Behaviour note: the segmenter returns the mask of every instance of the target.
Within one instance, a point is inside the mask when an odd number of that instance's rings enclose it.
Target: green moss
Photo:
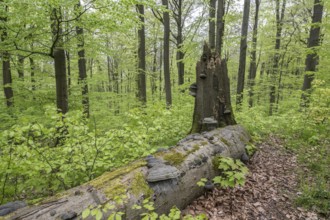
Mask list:
[[[225,144],[225,145],[230,146],[232,145],[224,138],[222,136],[220,140]]]
[[[134,196],[139,196],[142,194],[147,197],[151,197],[153,193],[153,191],[149,186],[146,181],[144,176],[141,172],[137,172],[134,177],[131,184],[131,189]]]
[[[193,149],[189,150],[188,153],[189,154],[190,154],[199,150],[200,148],[201,147],[197,144],[195,144],[194,146],[193,144]]]
[[[138,168],[146,165],[146,161],[144,161],[140,160],[128,165],[114,170],[110,172],[105,173],[99,177],[85,184],[91,185],[98,189],[104,188],[104,186],[110,185],[112,185],[108,183],[116,179],[121,176],[129,173],[134,170]]]
[[[116,198],[116,197],[120,197],[120,196],[125,194],[127,189],[122,183],[120,179],[116,179],[110,184],[112,185],[107,186],[104,190],[104,192],[107,197],[108,198],[112,200]]]
[[[140,160],[121,168],[119,168],[111,172],[106,173],[99,177],[85,184],[91,185],[97,189],[102,190],[109,199],[113,199],[126,193],[127,187],[128,186],[123,185],[123,184],[120,177],[131,172],[132,171],[138,169],[138,168],[146,165],[145,161]]]
[[[209,143],[206,141],[201,142],[202,145],[207,145]]]
[[[177,152],[172,152],[168,153],[163,156],[164,160],[168,161],[171,165],[177,165],[181,164],[184,160],[186,156],[181,153]]]
[[[221,156],[217,156],[212,159],[213,168],[216,170],[218,170],[218,168],[220,164],[220,159],[223,157]]]

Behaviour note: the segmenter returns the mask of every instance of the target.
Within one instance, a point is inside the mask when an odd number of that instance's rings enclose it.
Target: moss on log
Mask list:
[[[181,209],[185,207],[204,192],[203,188],[197,186],[197,182],[202,178],[212,178],[219,173],[213,166],[213,158],[220,156],[226,156],[238,159],[245,153],[245,147],[250,140],[250,137],[244,129],[238,125],[233,125],[200,134],[191,134],[182,140],[173,148],[134,162],[128,165],[110,172],[105,173],[99,177],[89,182],[49,198],[38,204],[22,208],[0,219],[22,219],[26,220],[33,219],[47,220],[56,219],[81,219],[82,212],[88,208],[100,209],[108,204],[116,206],[113,211],[120,211],[124,212],[124,219],[139,219],[139,214],[146,211],[132,209],[133,204],[139,204],[146,198],[151,198],[155,204],[155,211],[160,214],[168,212],[174,205]],[[149,174],[157,169],[161,170],[159,181],[157,181],[157,177],[153,176],[152,182],[147,181]],[[102,215],[106,217],[110,215],[112,211],[108,211]],[[122,199],[122,203],[118,205],[118,199]],[[91,216],[86,219],[93,219]]]

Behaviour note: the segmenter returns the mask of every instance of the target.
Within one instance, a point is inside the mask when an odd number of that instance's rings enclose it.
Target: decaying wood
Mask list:
[[[198,133],[210,130],[213,128],[223,127],[236,124],[231,106],[230,91],[230,85],[226,61],[225,58],[221,60],[217,54],[212,52],[208,45],[204,44],[203,53],[196,66],[196,83],[190,86],[190,94],[195,97],[195,105],[191,133]]]
[[[139,219],[140,214],[147,211],[131,209],[134,204],[139,204],[146,198],[151,198],[155,204],[155,211],[158,213],[167,213],[174,205],[181,209],[185,207],[204,192],[204,188],[197,186],[197,182],[202,178],[212,178],[217,175],[217,171],[213,165],[213,160],[218,156],[228,156],[234,158],[240,158],[245,152],[245,144],[251,140],[246,131],[240,125],[236,125],[197,134],[193,134],[180,141],[177,145],[167,150],[160,151],[151,156],[134,162],[124,167],[105,173],[101,176],[85,184],[61,193],[54,197],[48,198],[39,204],[22,208],[11,214],[3,218],[6,219],[22,219],[26,220],[33,219],[47,220],[56,219],[81,219],[81,215],[84,209],[101,207],[108,203],[116,205],[115,211],[121,211],[125,213],[124,219]],[[125,196],[124,201],[124,205],[116,204],[115,199]],[[155,176],[151,171],[159,168],[159,177]],[[104,213],[104,217],[109,216],[111,212]],[[93,219],[91,216],[86,219]]]

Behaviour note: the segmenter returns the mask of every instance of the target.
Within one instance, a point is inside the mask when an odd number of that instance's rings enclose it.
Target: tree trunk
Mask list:
[[[308,106],[309,100],[309,95],[311,91],[312,83],[314,79],[314,74],[316,71],[316,67],[318,64],[318,59],[317,48],[320,44],[320,24],[322,23],[323,7],[324,2],[323,4],[320,0],[315,0],[314,5],[312,21],[308,42],[308,48],[310,48],[310,52],[307,54],[305,62],[305,72],[303,85],[302,89],[303,93],[301,97],[302,98],[301,105],[301,106],[305,107]]]
[[[163,65],[164,67],[164,80],[166,99],[166,104],[168,108],[172,105],[171,83],[170,74],[170,20],[169,13],[168,11],[164,11],[163,15],[164,29],[164,49],[163,53],[164,53],[163,57],[164,61]],[[166,10],[168,10],[168,0],[162,0],[162,3]]]
[[[270,104],[269,115],[273,115],[273,110],[276,99],[276,85],[275,87],[276,82],[276,78],[278,74],[279,68],[280,55],[281,41],[283,22],[284,17],[285,13],[286,5],[286,0],[283,0],[282,4],[281,13],[280,10],[280,0],[276,0],[276,33],[275,50],[275,54],[273,60],[273,71],[272,69],[271,73],[270,100]]]
[[[133,205],[141,205],[142,201],[147,198],[151,199],[154,203],[155,212],[159,214],[166,213],[174,206],[183,209],[195,199],[207,191],[203,188],[196,185],[201,178],[213,179],[215,176],[220,174],[218,170],[214,168],[214,160],[220,156],[229,157],[240,159],[245,152],[245,146],[251,140],[246,131],[241,126],[228,126],[228,127],[207,132],[202,135],[198,134],[190,135],[178,143],[176,147],[161,153],[134,162],[126,166],[107,173],[87,183],[69,190],[58,195],[47,199],[34,206],[30,206],[20,209],[15,212],[10,214],[13,219],[31,220],[36,219],[44,220],[65,219],[64,216],[72,215],[72,219],[81,219],[83,210],[89,209],[93,212],[101,209],[107,205],[115,205],[114,209],[102,212],[103,219],[108,219],[111,213],[122,211],[124,214],[121,219],[131,220],[140,219],[142,214],[148,211],[144,209],[133,209]],[[119,198],[123,198],[123,204],[118,204],[115,200]],[[86,219],[95,219],[90,214]]]
[[[191,133],[198,133],[215,128],[236,124],[231,106],[230,93],[230,85],[228,76],[227,65],[225,59],[221,60],[214,52],[213,54],[206,43],[203,50],[203,54],[200,61],[196,64],[196,83],[190,86],[190,94],[195,97],[195,105]]]
[[[223,41],[224,31],[224,23],[225,5],[225,0],[218,0],[217,13],[217,19],[216,36],[216,53],[218,53],[220,58],[221,58]]]
[[[140,4],[135,6],[139,14],[139,19],[141,23],[141,25],[138,30],[138,81],[138,97],[142,104],[145,105],[147,101],[146,86],[146,55],[145,34],[145,30],[144,9],[144,5]]]
[[[90,114],[89,105],[89,99],[88,95],[89,93],[87,79],[87,74],[86,61],[84,45],[84,31],[82,27],[78,26],[76,26],[76,30],[78,41],[78,59],[79,79],[79,84],[81,85],[82,103],[83,109],[83,113],[88,119]],[[79,0],[77,5],[76,6],[79,11],[81,10],[81,5]]]
[[[3,78],[4,94],[6,99],[6,103],[7,107],[11,107],[14,103],[13,98],[14,95],[12,87],[12,79],[10,63],[10,55],[8,51],[3,51],[2,54],[2,62]],[[0,29],[1,37],[1,41],[4,42],[7,40],[8,36],[7,30],[5,25],[3,25]],[[7,21],[7,17],[6,15],[2,16],[0,14],[0,21],[1,21],[5,24]],[[8,13],[8,6],[4,4],[4,11]],[[0,2],[4,2],[2,0]]]
[[[251,58],[249,72],[248,79],[250,80],[248,81],[249,87],[249,107],[251,107],[253,106],[253,102],[254,88],[256,75],[257,69],[257,63],[256,56],[257,44],[258,24],[258,20],[260,1],[262,0],[255,0],[255,13],[253,30],[252,49],[251,54]]]
[[[65,51],[63,48],[63,40],[61,24],[59,23],[61,19],[60,11],[56,9],[53,9],[51,19],[53,23],[52,24],[53,43],[54,45],[52,54],[54,59],[54,63],[56,83],[57,110],[63,114],[68,113],[68,96],[67,85],[66,64]]]
[[[237,89],[237,93],[236,100],[237,110],[240,110],[242,104],[244,87],[245,75],[246,62],[247,46],[247,39],[249,20],[250,4],[250,0],[245,0],[244,3],[244,8],[242,26],[241,32],[240,51],[239,65],[238,74]]]
[[[24,60],[25,60],[24,56],[20,55],[18,55],[18,75],[20,79],[24,80]]]
[[[216,1],[218,0],[210,0],[209,7],[209,44],[212,51],[215,49],[215,38],[216,28],[215,24],[216,6]]]
[[[68,94],[70,94],[71,82],[71,60],[70,53],[67,51],[65,51],[66,57],[67,69],[68,85]]]

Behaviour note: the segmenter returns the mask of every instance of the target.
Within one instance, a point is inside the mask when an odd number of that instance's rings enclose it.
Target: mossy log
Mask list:
[[[218,174],[213,164],[214,157],[222,156],[226,156],[238,159],[245,153],[245,146],[251,140],[246,131],[239,125],[233,125],[200,134],[193,134],[188,136],[182,140],[175,146],[157,153],[144,159],[136,161],[124,167],[105,173],[101,176],[87,183],[46,199],[40,203],[22,208],[0,219],[38,219],[42,220],[59,219],[82,219],[82,212],[86,209],[99,209],[107,204],[115,205],[114,209],[103,214],[103,218],[107,219],[111,212],[118,211],[125,213],[123,219],[139,219],[141,213],[146,212],[145,210],[140,210],[132,209],[133,204],[141,204],[142,200],[149,197],[154,202],[155,210],[158,214],[166,213],[174,206],[182,209],[203,193],[205,189],[195,184],[202,178],[212,178]],[[118,204],[117,198],[124,198],[122,204]],[[85,219],[94,219],[94,217],[90,216]],[[162,172],[157,177],[157,171]]]

